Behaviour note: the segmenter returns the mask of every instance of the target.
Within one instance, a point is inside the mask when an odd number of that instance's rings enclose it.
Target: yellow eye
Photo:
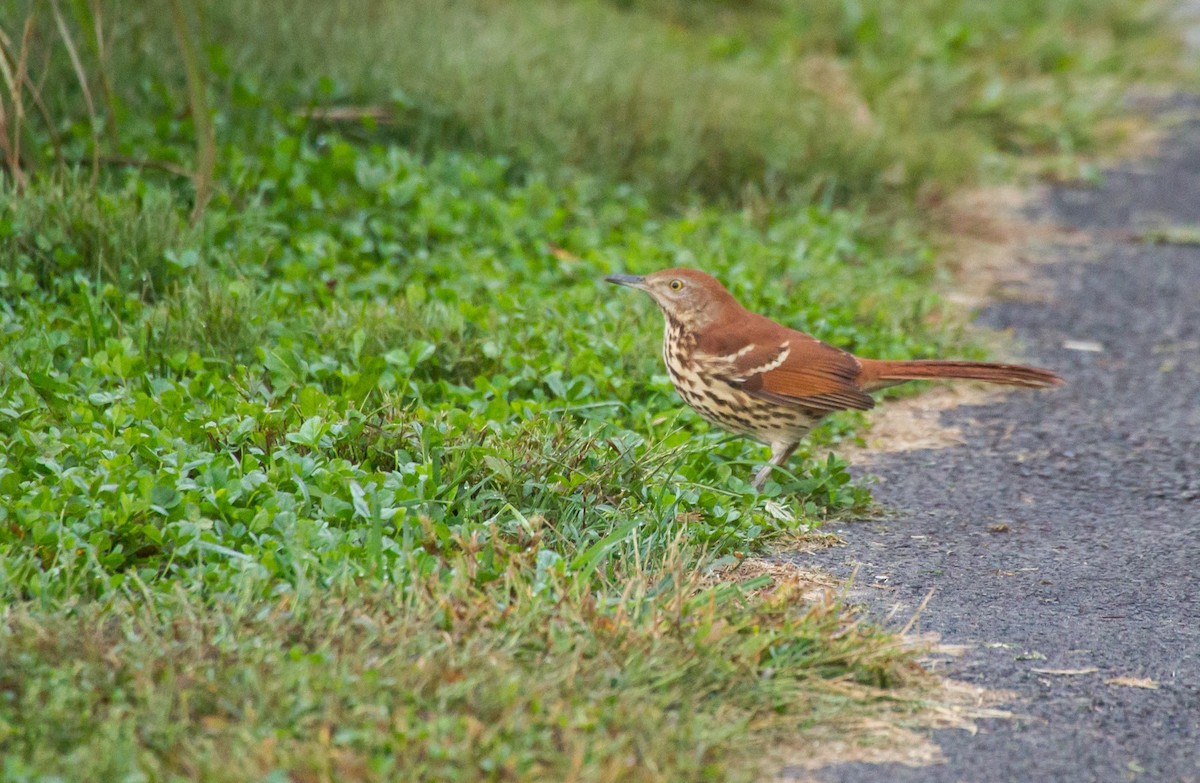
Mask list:
[[[671,290],[677,291],[682,289],[683,285],[682,280],[675,279],[670,282],[669,286]]]

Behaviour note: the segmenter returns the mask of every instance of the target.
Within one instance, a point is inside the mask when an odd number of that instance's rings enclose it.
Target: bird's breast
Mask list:
[[[663,356],[668,375],[681,398],[704,418],[722,428],[769,443],[793,443],[805,435],[820,417],[800,407],[779,404],[754,397],[726,381],[720,369],[723,365],[714,357],[707,357],[697,352],[697,339],[679,324],[668,320],[664,334]]]

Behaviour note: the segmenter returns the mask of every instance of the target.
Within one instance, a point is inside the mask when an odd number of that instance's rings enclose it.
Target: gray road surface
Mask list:
[[[882,460],[869,470],[882,478],[875,497],[893,512],[885,519],[844,524],[837,530],[849,546],[800,558],[845,575],[858,566],[858,581],[884,584],[891,589],[862,591],[880,615],[899,603],[910,610],[935,589],[920,626],[972,649],[948,668],[952,677],[1020,694],[1008,707],[1023,718],[983,721],[978,735],[946,730],[935,735],[949,762],[917,770],[894,765],[847,764],[823,769],[817,777],[829,783],[1076,781],[1200,782],[1200,246],[1113,239],[1155,225],[1191,226],[1200,242],[1200,120],[1180,126],[1158,157],[1109,172],[1102,187],[1057,189],[1041,207],[1043,218],[1097,232],[1102,238],[1090,247],[1057,247],[1058,262],[1042,267],[1032,287],[1050,294],[1050,303],[1002,302],[987,309],[980,319],[989,326],[1013,329],[1029,360],[1057,369],[1070,381],[1066,388],[1046,393],[1016,392],[998,404],[960,408],[942,417],[962,429],[968,443],[950,449],[909,452]],[[1123,676],[1153,679],[1157,690],[1107,685],[1103,680]],[[1047,676],[1032,669],[1090,669],[1096,674]],[[1100,353],[1066,349],[1065,341],[1101,343]]]

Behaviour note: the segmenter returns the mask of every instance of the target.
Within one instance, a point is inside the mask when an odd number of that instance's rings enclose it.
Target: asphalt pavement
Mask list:
[[[847,546],[797,557],[805,567],[819,566],[875,586],[855,592],[882,618],[895,608],[905,621],[932,589],[918,625],[968,649],[943,671],[953,678],[1016,694],[1006,706],[1017,718],[981,720],[977,734],[951,729],[932,734],[948,761],[924,768],[854,763],[823,768],[815,776],[826,783],[1011,783],[1015,781],[1200,781],[1200,119],[1178,125],[1156,155],[1109,171],[1099,186],[1054,189],[1038,204],[1039,218],[1087,231],[1091,242],[1048,247],[1054,258],[1027,285],[1036,296],[997,302],[980,314],[983,325],[1013,331],[1027,361],[1059,370],[1069,385],[1049,392],[1016,391],[998,403],[957,408],[942,415],[943,422],[961,428],[965,445],[888,455],[864,471],[880,477],[874,493],[887,516],[835,526]],[[1200,114],[1200,99],[1178,107]],[[1168,237],[1169,243],[1149,243],[1150,236]]]

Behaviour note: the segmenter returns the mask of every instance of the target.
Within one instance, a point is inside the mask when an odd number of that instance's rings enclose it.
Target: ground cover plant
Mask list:
[[[455,5],[436,30],[451,42],[483,17],[520,36],[566,31],[582,39],[636,20],[627,50],[607,36],[597,84],[610,86],[637,54],[644,91],[623,96],[632,125],[599,125],[589,137],[566,137],[608,110],[586,98],[574,108],[540,65],[523,93],[497,88],[483,116],[467,112],[471,82],[529,76],[515,46],[490,39],[435,74],[430,53],[402,62],[399,98],[379,79],[375,28],[435,29],[429,5],[352,15],[353,4],[322,4],[287,12],[269,2],[197,8],[174,2],[174,27],[143,8],[64,4],[16,33],[4,24],[6,170],[0,218],[0,780],[750,779],[784,745],[796,752],[881,712],[901,721],[918,707],[923,676],[903,641],[865,624],[834,600],[808,601],[788,579],[719,580],[747,555],[870,502],[826,446],[856,423],[838,419],[761,495],[746,484],[760,451],[711,430],[676,403],[660,364],[658,320],[649,303],[616,296],[599,281],[607,273],[692,264],[718,274],[746,304],[856,352],[894,358],[973,350],[928,286],[937,269],[919,224],[887,224],[874,204],[882,186],[911,208],[922,185],[958,182],[936,166],[890,185],[863,173],[900,153],[882,140],[862,170],[815,135],[770,165],[775,59],[794,17],[769,4],[713,10],[743,26],[745,57],[715,44],[714,21],[678,5]],[[1112,1],[1103,15],[1014,16],[1019,53],[1054,31],[1101,40],[1086,58],[1056,66],[1086,85],[1139,72],[1132,61],[1160,38],[1145,4]],[[754,116],[735,128],[736,106],[711,113],[685,149],[648,134],[666,90],[680,87],[679,123],[688,121],[691,59],[700,57],[731,91],[762,78]],[[1074,104],[1077,87],[1050,89],[1017,67],[1005,77],[1027,88],[1063,135],[1107,114],[1103,100]],[[846,72],[882,73],[877,46],[837,48]],[[329,12],[327,49],[303,44]],[[835,121],[844,107],[830,104],[805,134]],[[535,97],[554,123],[532,132]],[[353,98],[352,122],[325,109]],[[978,165],[985,155],[969,144],[954,155]],[[361,111],[376,100],[406,119]],[[900,72],[908,50],[884,58]],[[983,12],[965,3],[959,25]]]
[[[642,198],[582,181],[573,191],[507,182],[501,162],[456,154],[424,161],[408,153],[318,136],[287,157],[285,173],[258,159],[258,182],[284,182],[289,195],[234,212],[215,200],[200,225],[187,226],[187,204],[137,175],[100,193],[75,180],[34,185],[4,211],[5,332],[3,401],[4,587],[6,599],[48,609],[47,624],[63,635],[61,661],[14,625],[3,647],[9,756],[73,769],[79,754],[113,759],[95,771],[98,780],[165,753],[236,780],[246,769],[211,770],[228,752],[191,745],[197,726],[232,725],[234,746],[312,728],[274,703],[186,706],[192,688],[227,690],[232,676],[268,699],[271,680],[355,657],[336,653],[302,618],[361,605],[403,615],[381,632],[397,648],[364,669],[382,673],[431,653],[424,646],[465,643],[462,686],[447,671],[443,688],[486,695],[492,676],[534,680],[570,663],[588,674],[547,684],[548,720],[584,721],[571,741],[521,735],[508,750],[462,732],[480,721],[510,740],[496,721],[520,722],[536,687],[486,696],[502,704],[459,703],[431,684],[424,702],[414,680],[390,679],[372,696],[350,677],[316,684],[310,701],[419,699],[409,720],[445,716],[445,760],[429,738],[400,753],[391,719],[361,729],[375,740],[334,743],[328,753],[383,758],[430,775],[559,774],[580,747],[591,772],[624,768],[625,757],[678,774],[729,764],[739,725],[775,723],[770,713],[806,679],[833,676],[881,683],[901,676],[895,643],[835,612],[696,585],[705,567],[866,501],[840,463],[817,452],[795,478],[761,496],[747,488],[754,453],[718,433],[701,434],[670,397],[648,311],[611,296],[598,278],[612,269],[709,257],[746,285],[774,278],[753,300],[783,308],[832,339],[902,356],[917,350],[930,300],[900,272],[924,264],[921,255],[885,254],[856,239],[854,216],[812,210],[763,230],[716,209],[668,221],[650,212]],[[143,664],[150,672],[208,670],[195,687],[147,674],[165,701],[109,677],[58,687],[81,692],[54,708],[40,687],[80,676],[78,639],[95,638],[99,668],[126,657],[113,634],[159,656]],[[252,623],[252,634],[275,640],[281,660],[227,660],[216,642],[175,649],[150,622],[156,615],[189,634],[238,636],[242,617],[283,601],[298,630]],[[649,727],[683,711],[688,721],[650,748],[625,748],[646,731],[617,721],[612,748],[587,746],[585,729],[629,713]],[[263,767],[332,763],[304,741],[245,762]],[[168,737],[125,736],[162,708],[184,727]],[[885,272],[897,282],[873,304],[844,295]],[[705,710],[676,703],[703,681],[693,667],[714,667]],[[86,596],[109,604],[83,637],[75,627]],[[909,302],[903,317],[884,315],[884,300]],[[786,270],[798,256],[806,263],[809,281]],[[66,714],[96,716],[55,732]],[[594,667],[619,680],[600,689]],[[574,704],[595,699],[599,716]],[[192,770],[163,761],[164,773]]]
[[[1163,34],[1168,4],[1126,0],[1072,0],[1068,2],[925,0],[897,4],[888,0],[757,0],[699,3],[664,0],[490,3],[419,0],[396,7],[342,0],[296,3],[262,0],[247,4],[215,4],[209,22],[226,37],[230,71],[255,75],[261,93],[302,100],[325,90],[324,101],[386,109],[391,131],[419,150],[455,143],[535,162],[548,169],[566,164],[645,187],[661,201],[675,205],[688,190],[714,196],[812,197],[897,210],[918,196],[927,199],[956,185],[1007,175],[1036,157],[1040,168],[1070,173],[1078,155],[1110,145],[1122,135],[1119,105],[1124,84],[1168,74],[1177,48]],[[139,30],[151,36],[156,18],[148,13]]]

